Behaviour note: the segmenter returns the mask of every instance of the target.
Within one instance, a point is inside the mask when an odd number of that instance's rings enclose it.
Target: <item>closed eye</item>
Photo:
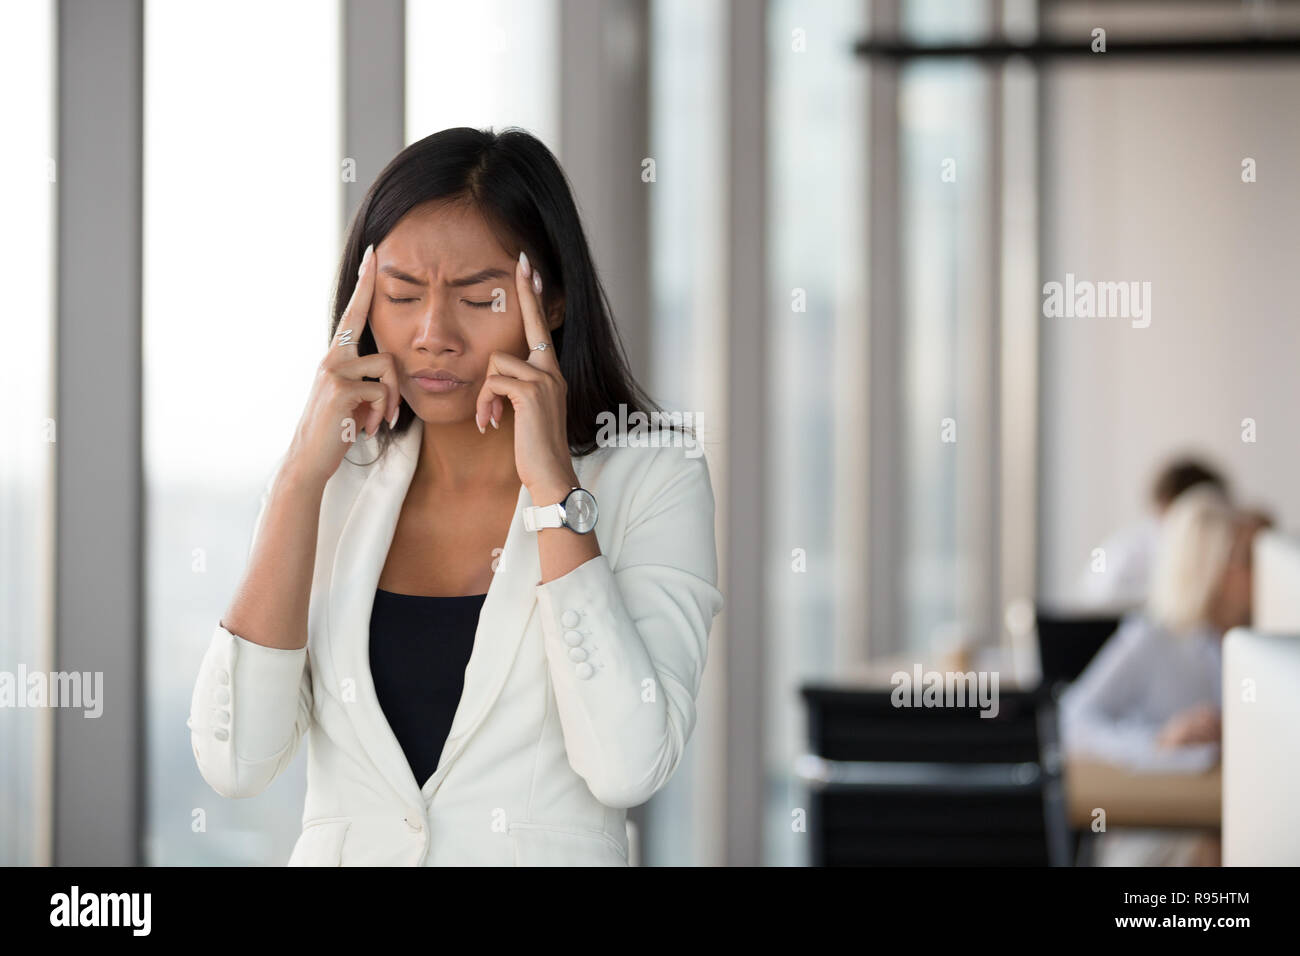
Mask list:
[[[395,298],[390,295],[386,295],[387,300],[394,303],[406,303],[416,301],[416,298]]]
[[[489,300],[485,302],[481,302],[463,299],[462,301],[471,306],[477,308],[483,308],[493,306],[493,300]]]

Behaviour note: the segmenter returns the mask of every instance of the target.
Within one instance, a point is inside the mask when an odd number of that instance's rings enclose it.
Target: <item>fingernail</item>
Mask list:
[[[363,257],[359,266],[357,274],[359,278],[364,271],[367,263],[372,253],[373,248],[373,244],[369,244],[366,248],[363,254]]]
[[[390,430],[395,428],[396,423],[398,418],[400,414],[400,404],[395,410],[389,422],[390,426]]]
[[[525,252],[521,250],[520,257],[520,261],[523,270],[523,274],[527,277],[531,274],[531,268]]]
[[[493,427],[499,429],[499,425],[497,421],[494,416],[490,417],[490,421]]]
[[[478,428],[481,434],[485,434],[485,427],[481,423],[478,413],[476,413],[475,420]]]
[[[534,271],[533,276],[533,287],[536,294],[541,295],[542,291],[542,282],[540,273]]]

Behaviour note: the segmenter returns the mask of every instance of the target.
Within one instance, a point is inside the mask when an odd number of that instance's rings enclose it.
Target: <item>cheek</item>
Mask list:
[[[367,318],[367,325],[370,330],[379,351],[390,351],[387,345],[391,343],[391,323],[383,310],[373,305]]]
[[[521,319],[508,313],[490,315],[487,319],[466,332],[475,352],[486,356],[495,351],[500,350],[518,357],[524,357],[527,353],[527,345]]]

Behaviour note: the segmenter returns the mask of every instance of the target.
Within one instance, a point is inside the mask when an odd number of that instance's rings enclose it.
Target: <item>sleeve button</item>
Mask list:
[[[226,741],[229,737],[228,731],[223,728],[219,728],[214,731],[214,737],[220,741]]]
[[[230,699],[230,695],[228,690],[224,688],[218,688],[215,696],[218,703],[223,705],[228,703]]]
[[[591,665],[585,662],[577,664],[575,669],[577,676],[581,679],[587,679],[592,675],[593,671]]]
[[[587,653],[582,647],[572,647],[569,651],[569,658],[576,662],[586,661]]]
[[[567,628],[574,628],[579,622],[579,616],[576,611],[569,609],[563,613],[561,620],[562,624]]]
[[[216,716],[218,721],[224,724],[230,724],[230,713],[226,710],[219,710]]]
[[[227,671],[223,669],[217,671],[216,676],[217,682],[224,685],[229,683],[229,675]]]
[[[566,643],[571,647],[576,647],[581,644],[583,637],[581,633],[575,630],[566,630],[563,636]]]

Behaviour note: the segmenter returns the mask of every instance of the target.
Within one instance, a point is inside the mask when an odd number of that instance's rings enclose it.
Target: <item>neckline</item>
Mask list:
[[[459,595],[414,595],[391,591],[376,587],[377,591],[394,597],[418,600],[433,601],[441,600],[446,601],[476,599],[481,599],[487,596],[486,592],[481,594]]]

